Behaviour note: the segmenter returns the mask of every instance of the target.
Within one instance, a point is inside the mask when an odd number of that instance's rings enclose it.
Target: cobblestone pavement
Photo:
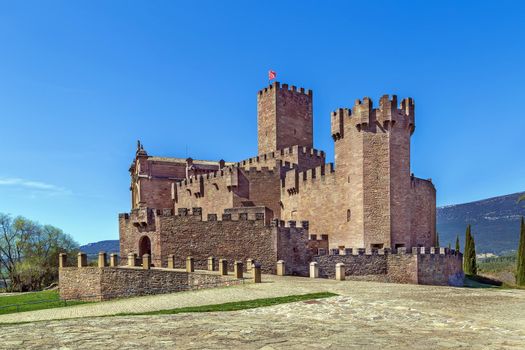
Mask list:
[[[525,349],[525,290],[473,289],[374,283],[285,277],[272,277],[273,282],[160,296],[152,296],[69,308],[78,310],[77,315],[86,314],[83,308],[98,308],[104,304],[120,310],[125,307],[120,304],[144,305],[140,311],[163,305],[170,307],[218,303],[231,300],[246,299],[322,291],[331,291],[341,295],[336,297],[241,311],[216,313],[200,313],[154,316],[96,317],[41,322],[0,327],[0,348],[44,348],[85,349],[114,348],[125,349],[138,348],[223,349],[302,349],[393,348],[405,347],[420,349],[454,348]],[[56,316],[67,309],[54,309]]]

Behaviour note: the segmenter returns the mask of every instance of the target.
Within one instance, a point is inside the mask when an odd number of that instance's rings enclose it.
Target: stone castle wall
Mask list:
[[[211,256],[228,260],[229,265],[232,270],[234,261],[239,260],[253,259],[261,263],[263,272],[274,273],[276,269],[275,262],[283,259],[289,267],[291,274],[304,274],[305,267],[310,260],[308,245],[308,235],[307,222],[295,227],[295,223],[290,223],[288,227],[284,227],[284,222],[273,221],[268,225],[269,220],[265,216],[269,213],[264,207],[257,210],[253,208],[238,208],[233,215],[229,213],[219,217],[215,214],[208,214],[207,221],[202,220],[202,211],[196,207],[191,213],[181,209],[178,215],[173,215],[170,210],[160,211],[150,210],[149,221],[142,225],[135,225],[139,214],[135,212],[130,215],[124,214],[120,215],[120,248],[121,256],[125,257],[130,253],[139,254],[139,242],[144,236],[150,240],[152,249],[152,261],[155,266],[167,266],[167,257],[171,254],[175,254],[177,266],[183,267],[187,256],[194,256],[196,268],[206,269],[207,265],[207,258]]]
[[[385,250],[365,252],[361,249],[358,254],[354,252],[343,254],[317,255],[312,259],[318,263],[320,277],[335,278],[335,264],[340,263],[345,263],[345,275],[348,279],[371,280],[384,282],[440,285],[463,286],[462,255],[444,248],[433,248],[431,253],[428,248],[415,248],[411,253],[400,252],[395,254]],[[422,254],[421,249],[425,250]]]
[[[159,294],[229,285],[239,284],[243,282],[230,276],[224,276],[203,272],[190,273],[179,271],[156,269],[147,270],[140,268],[114,267],[65,267],[59,269],[59,287],[61,299],[103,300],[107,300],[119,297],[126,297],[153,294]]]

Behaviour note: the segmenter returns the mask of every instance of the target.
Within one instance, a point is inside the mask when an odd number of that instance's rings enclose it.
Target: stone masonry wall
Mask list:
[[[432,254],[418,255],[418,283],[432,285],[443,285],[462,286],[463,284],[464,274],[462,268],[462,254],[460,253],[455,255],[453,254]]]
[[[101,280],[102,270],[98,268],[94,267],[76,268],[78,267],[67,267],[59,269],[59,287],[60,297],[63,299],[74,299],[83,298],[96,300],[100,300],[99,296],[102,295]]]
[[[247,220],[248,216],[241,218],[238,209],[236,213],[239,221],[231,221],[230,213],[204,222],[198,209],[187,215],[173,215],[168,211],[155,211],[154,225],[142,227],[133,225],[131,216],[121,215],[120,229],[121,237],[121,254],[124,259],[129,252],[138,253],[138,247],[141,237],[146,236],[150,238],[152,249],[152,262],[157,266],[167,266],[167,256],[174,253],[176,260],[176,266],[183,267],[187,256],[194,256],[196,269],[207,269],[207,258],[211,256],[228,260],[229,269],[232,270],[234,261],[238,260],[245,261],[249,258],[254,259],[262,264],[262,272],[275,273],[277,260],[282,259],[286,261],[291,269],[296,265],[303,269],[304,264],[309,262],[307,245],[308,237],[308,230],[301,227],[277,227],[274,221],[273,226],[266,225],[263,214],[255,220]],[[254,208],[248,208],[247,215]],[[261,214],[267,213],[263,208]]]
[[[275,217],[279,217],[281,208],[279,203],[280,197],[280,188],[282,169],[273,160],[274,166],[270,168],[264,167],[260,168],[252,167],[248,169],[236,167],[228,168],[221,172],[190,178],[176,185],[176,194],[175,209],[198,207],[202,208],[203,216],[206,220],[208,214],[216,214],[221,215],[228,208],[244,206],[265,206],[271,209]]]
[[[145,270],[139,268],[107,267],[103,268],[95,267],[66,267],[59,270],[59,283],[60,297],[64,299],[106,300],[118,297],[125,297],[143,295],[168,293],[196,289],[211,288],[219,286],[238,284],[243,282],[229,276],[200,272],[188,273],[179,271],[155,269]]]
[[[335,265],[340,262],[345,264],[345,274],[350,279],[370,280],[397,283],[463,286],[462,255],[444,248],[436,248],[435,253],[429,253],[421,254],[419,248],[413,248],[419,250],[412,253],[403,253],[393,254],[386,251],[380,254],[376,252],[370,253],[331,255],[316,255],[312,259],[318,263],[320,277],[335,278]]]
[[[313,102],[311,90],[298,89],[294,86],[288,87],[288,83],[281,86],[277,81],[267,88],[260,90],[257,97],[258,125],[258,154],[264,154],[296,145],[309,147],[313,147]]]
[[[436,240],[436,191],[434,186],[431,181],[413,177],[411,181],[411,200],[410,204],[411,214],[411,226],[412,246],[421,246],[426,247],[434,245]]]
[[[338,263],[344,263],[346,268],[345,275],[350,277],[353,276],[387,275],[387,255],[321,255],[316,257],[313,259],[319,263],[319,277],[334,278],[335,276],[335,265]]]
[[[296,228],[295,225],[300,224],[293,221],[289,221],[288,225],[293,227],[279,227],[277,237],[277,260],[283,260],[285,263],[286,274],[292,275],[307,276],[309,263],[312,259],[312,255],[308,245],[309,239],[307,231],[302,228]],[[302,227],[307,227],[308,223],[301,223]]]

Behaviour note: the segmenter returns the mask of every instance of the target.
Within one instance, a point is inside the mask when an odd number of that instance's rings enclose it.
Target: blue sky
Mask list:
[[[329,161],[333,161],[333,144],[330,137],[329,112],[339,107],[350,107],[355,99],[368,95],[376,101],[384,93],[396,93],[400,98],[411,96],[416,100],[416,131],[412,139],[412,168],[417,177],[432,178],[438,190],[438,205],[459,203],[525,190],[525,161],[522,155],[525,121],[522,104],[525,100],[525,6],[523,1],[258,1],[0,1],[0,212],[21,215],[60,227],[82,243],[118,238],[117,213],[129,211],[129,168],[138,138],[150,154],[235,161],[256,155],[256,91],[266,85],[268,68],[278,72],[278,80],[314,90],[315,148],[326,150]]]

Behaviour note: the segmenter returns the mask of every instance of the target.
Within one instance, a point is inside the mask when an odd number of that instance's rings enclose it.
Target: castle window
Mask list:
[[[351,218],[351,211],[349,208],[347,211],[347,222],[349,222]]]
[[[310,239],[313,240],[317,240],[317,235],[316,234],[312,234],[311,236],[310,234]]]
[[[328,235],[324,234],[326,235],[321,235],[321,240],[325,240],[328,241]]]
[[[294,129],[294,135],[298,134],[297,133],[296,129]]]
[[[190,189],[188,189],[186,190],[189,195],[191,196],[191,194],[192,194]]]
[[[214,186],[216,190],[219,190],[219,188],[217,184],[218,183],[213,183]]]

